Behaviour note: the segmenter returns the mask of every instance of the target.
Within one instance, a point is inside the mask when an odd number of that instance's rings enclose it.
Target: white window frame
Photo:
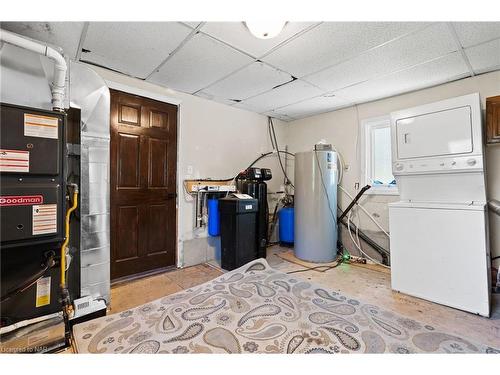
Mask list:
[[[397,195],[399,194],[397,186],[387,184],[381,185],[376,185],[372,184],[372,163],[373,157],[371,136],[372,138],[372,130],[380,128],[390,127],[390,116],[383,116],[379,117],[366,119],[361,121],[359,131],[361,135],[361,181],[363,182],[363,186],[369,184],[372,186],[365,194],[380,195]]]

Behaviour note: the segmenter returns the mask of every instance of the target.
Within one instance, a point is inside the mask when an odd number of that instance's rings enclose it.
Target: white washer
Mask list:
[[[485,230],[487,222],[485,205],[440,204],[397,202],[389,205],[389,211],[391,238],[391,280],[393,289],[411,295],[456,308],[489,317],[490,295],[489,261],[487,234]]]

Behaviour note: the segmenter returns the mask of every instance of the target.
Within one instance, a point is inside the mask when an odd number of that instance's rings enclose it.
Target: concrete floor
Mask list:
[[[489,319],[395,292],[390,289],[390,274],[388,270],[379,266],[368,266],[352,264],[344,264],[326,272],[309,271],[297,273],[297,277],[308,280],[357,299],[380,306],[424,323],[430,324],[437,329],[495,347],[500,347],[500,294],[493,295],[492,317]],[[209,263],[172,271],[114,286],[111,290],[111,299],[110,314],[119,312],[208,281],[224,273],[218,266],[217,262],[213,261]],[[293,260],[293,256],[290,249],[274,246],[269,249],[267,260],[272,267],[283,272],[289,272],[305,268],[303,265],[291,263],[282,257]]]
[[[152,276],[118,284],[111,287],[111,303],[107,314],[114,314],[160,298],[209,281],[221,275],[223,272],[217,268],[207,264],[203,264],[194,266],[170,271]]]
[[[492,313],[490,318],[483,317],[392,291],[390,285],[390,272],[385,268],[373,265],[367,266],[352,264],[343,264],[338,267],[323,273],[314,271],[299,272],[296,276],[306,279],[362,301],[376,305],[433,326],[439,330],[462,337],[467,337],[477,342],[500,348],[500,294],[492,294]],[[303,268],[302,266],[291,263],[281,258],[282,254],[293,252],[289,249],[275,246],[268,253],[267,261],[272,267],[283,272],[288,272]]]

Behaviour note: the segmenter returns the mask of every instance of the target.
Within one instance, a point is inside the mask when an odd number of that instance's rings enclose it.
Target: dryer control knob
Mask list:
[[[474,159],[469,159],[468,158],[467,163],[469,166],[473,166],[478,162]]]
[[[398,171],[402,171],[404,167],[403,164],[397,163],[395,165],[395,169]]]

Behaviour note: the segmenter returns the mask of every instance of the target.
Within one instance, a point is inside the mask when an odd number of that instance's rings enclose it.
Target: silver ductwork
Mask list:
[[[81,204],[80,208],[81,218],[81,241],[80,245],[81,265],[81,296],[89,295],[104,298],[109,304],[110,298],[110,182],[109,178],[110,158],[110,95],[108,87],[102,78],[94,71],[85,65],[80,63],[70,62],[70,82],[69,89],[70,107],[81,109],[80,181],[81,189]]]

